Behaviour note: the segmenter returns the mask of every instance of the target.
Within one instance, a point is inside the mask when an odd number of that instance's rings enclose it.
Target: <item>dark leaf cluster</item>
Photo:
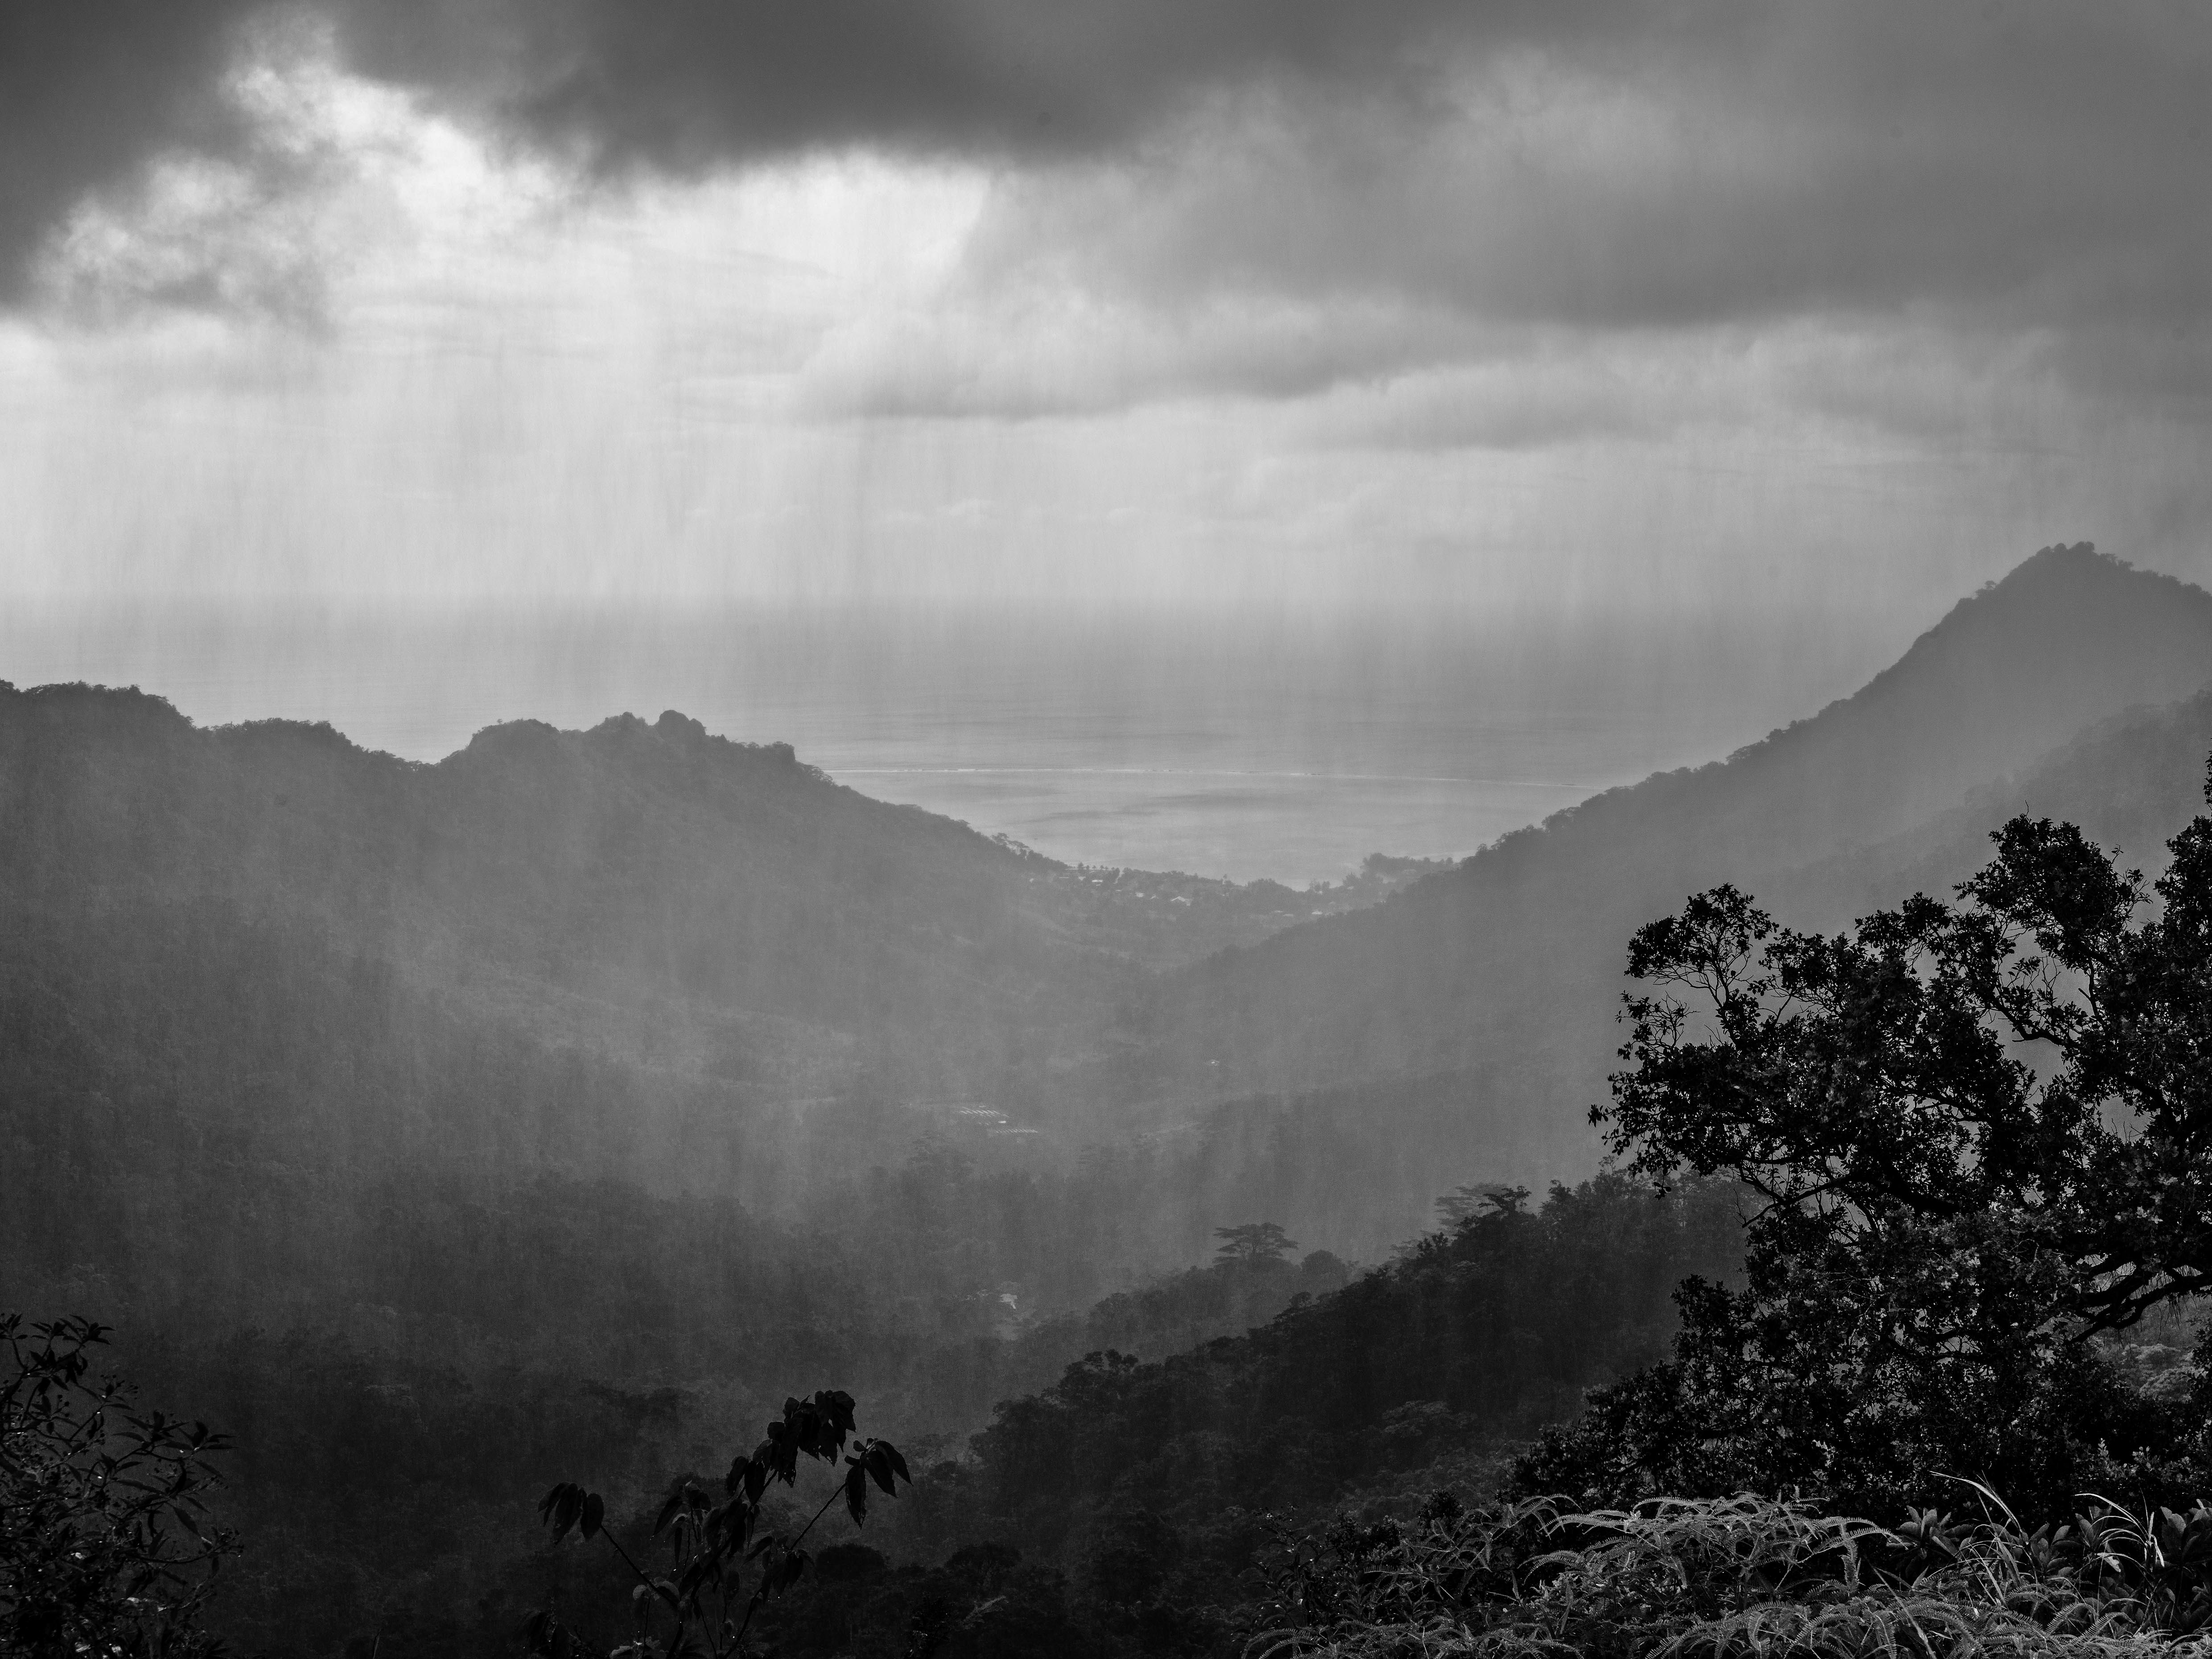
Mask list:
[[[753,1452],[734,1458],[717,1494],[689,1476],[676,1482],[652,1522],[650,1534],[667,1549],[668,1571],[657,1576],[641,1565],[606,1525],[602,1497],[571,1482],[557,1485],[540,1501],[539,1512],[556,1546],[573,1530],[583,1540],[603,1537],[635,1580],[631,1593],[632,1639],[609,1650],[611,1659],[697,1654],[719,1658],[744,1651],[748,1629],[765,1603],[798,1585],[813,1559],[804,1542],[827,1510],[842,1500],[855,1527],[866,1523],[870,1486],[896,1498],[899,1481],[912,1481],[903,1455],[887,1440],[857,1437],[854,1400],[842,1390],[822,1390],[805,1399],[789,1397]],[[844,1472],[823,1504],[794,1535],[763,1529],[764,1503],[776,1486],[795,1486],[805,1462],[836,1465],[842,1455]],[[596,1651],[550,1610],[539,1610],[526,1620],[522,1635],[528,1652],[558,1659]]]
[[[2114,1333],[2212,1285],[2212,818],[2200,816],[2169,842],[2169,866],[2149,884],[2069,824],[2018,817],[1993,835],[1996,855],[1947,903],[1920,895],[1831,938],[1784,929],[1730,886],[1707,891],[1633,937],[1624,1060],[1610,1106],[1592,1112],[1634,1171],[1659,1182],[1718,1173],[1741,1181],[1765,1200],[1747,1224],[1746,1285],[1684,1285],[1674,1362],[1599,1394],[1579,1425],[1548,1438],[1520,1472],[1522,1490],[1565,1488],[1619,1500],[1636,1492],[1808,1488],[1884,1513],[1929,1500],[1945,1471],[1984,1477],[2039,1513],[2060,1515],[2086,1484],[2124,1478],[2147,1499],[2202,1473],[2203,1404],[2149,1397],[2127,1375]]]
[[[106,1327],[81,1317],[30,1323],[13,1313],[0,1317],[0,1652],[178,1659],[216,1650],[199,1623],[219,1566],[235,1549],[231,1534],[210,1521],[206,1499],[219,1480],[212,1461],[229,1443],[206,1426],[135,1408],[128,1386],[94,1372],[94,1352],[110,1335]]]

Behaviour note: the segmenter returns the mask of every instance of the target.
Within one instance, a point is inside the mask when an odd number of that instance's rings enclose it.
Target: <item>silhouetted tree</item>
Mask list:
[[[1265,1260],[1279,1260],[1297,1246],[1280,1225],[1269,1222],[1214,1229],[1214,1236],[1224,1242],[1217,1248],[1217,1254],[1225,1260],[1247,1262]]]
[[[1920,895],[1832,939],[1783,930],[1733,887],[1717,888],[1635,934],[1629,971],[1656,990],[1627,996],[1629,1036],[1612,1106],[1592,1114],[1636,1172],[1661,1180],[1724,1171],[1767,1200],[1749,1224],[1746,1289],[1686,1284],[1676,1365],[1601,1396],[1580,1439],[1581,1476],[1699,1486],[1817,1484],[1877,1502],[1940,1470],[2002,1477],[2014,1499],[2065,1503],[2091,1459],[2174,1445],[2178,1427],[2125,1388],[2087,1339],[2212,1283],[2212,823],[2202,815],[2170,842],[2171,866],[2151,887],[2069,825],[2018,817],[1993,835],[1998,854],[1948,904]],[[1547,1467],[1571,1478],[1576,1457]]]
[[[1451,1193],[1437,1198],[1436,1207],[1441,1222],[1447,1229],[1455,1228],[1487,1212],[1518,1214],[1530,1194],[1528,1188],[1502,1183],[1481,1183],[1458,1187]]]

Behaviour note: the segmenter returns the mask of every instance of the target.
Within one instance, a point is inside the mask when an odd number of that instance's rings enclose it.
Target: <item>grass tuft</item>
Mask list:
[[[2100,1498],[2067,1525],[2028,1529],[1994,1492],[1968,1481],[1983,1512],[1978,1520],[1919,1510],[1894,1529],[1802,1502],[1745,1494],[1712,1500],[1656,1497],[1624,1510],[1578,1511],[1544,1498],[1468,1510],[1439,1498],[1413,1521],[1363,1527],[1344,1521],[1319,1535],[1286,1540],[1274,1569],[1269,1626],[1249,1644],[1249,1659],[2040,1659],[2041,1656],[2212,1657],[2212,1508],[2137,1513]]]

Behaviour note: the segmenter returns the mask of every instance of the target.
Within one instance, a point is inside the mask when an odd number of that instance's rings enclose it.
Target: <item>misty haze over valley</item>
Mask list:
[[[2172,9],[1247,4],[614,5],[606,0],[183,0],[0,13],[0,1652],[43,1656],[1217,1656],[2197,1654],[2212,1627],[2212,662],[2203,173],[2212,27]]]

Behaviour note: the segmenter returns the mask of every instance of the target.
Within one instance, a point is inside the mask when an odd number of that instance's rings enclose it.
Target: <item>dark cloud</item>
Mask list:
[[[1461,9],[1449,0],[1393,0],[1355,9],[1325,0],[15,0],[0,12],[0,299],[21,299],[27,266],[46,234],[88,193],[126,183],[148,160],[181,149],[234,159],[251,144],[221,86],[252,22],[313,15],[332,23],[347,67],[489,121],[524,143],[551,148],[600,172],[700,173],[732,163],[817,149],[860,146],[1012,158],[1091,155],[1129,143],[1214,88],[1273,77],[1417,88],[1428,47]],[[1492,7],[1501,24],[1531,7]]]
[[[1472,7],[1459,0],[379,0],[345,8],[343,26],[349,58],[366,72],[436,89],[495,115],[527,137],[572,149],[605,167],[696,171],[732,161],[823,147],[869,146],[1030,160],[1092,155],[1133,143],[1213,90],[1271,79],[1329,93],[1358,86],[1418,99],[1446,56],[1475,40],[1531,37],[1540,18],[1557,27],[1579,9],[1522,0]]]
[[[325,0],[346,64],[606,175],[699,173],[759,158],[847,146],[1026,163],[1031,226],[1042,246],[1090,251],[1098,268],[1169,301],[1196,291],[1395,292],[1502,321],[1662,327],[1798,313],[1948,307],[1982,325],[2168,329],[2192,323],[2211,295],[2212,14],[2186,4],[1874,0],[1819,6],[1742,0],[1591,4],[1568,0]],[[0,265],[14,272],[70,204],[167,147],[234,144],[213,89],[250,9],[246,0],[16,1],[0,21]],[[1252,149],[1243,117],[1276,135]]]
[[[1804,313],[1956,307],[1985,325],[2189,321],[2212,299],[2212,216],[2202,211],[2212,127],[2212,14],[2172,7],[1856,5],[1661,8],[1626,16],[1617,31],[1584,30],[1456,56],[1450,118],[1380,119],[1371,102],[1276,108],[1261,138],[1218,129],[1133,178],[1100,173],[1072,192],[1054,179],[1036,184],[1020,216],[1044,222],[1037,246],[1167,296],[1199,284],[1316,293],[1387,289],[1468,307],[1492,320],[1606,327],[1698,325]]]
[[[248,0],[13,0],[0,8],[0,302],[21,299],[29,261],[46,234],[88,192],[124,181],[152,155],[173,148],[228,149],[241,141],[234,117],[218,94],[220,79],[238,46],[242,24],[258,8]]]

